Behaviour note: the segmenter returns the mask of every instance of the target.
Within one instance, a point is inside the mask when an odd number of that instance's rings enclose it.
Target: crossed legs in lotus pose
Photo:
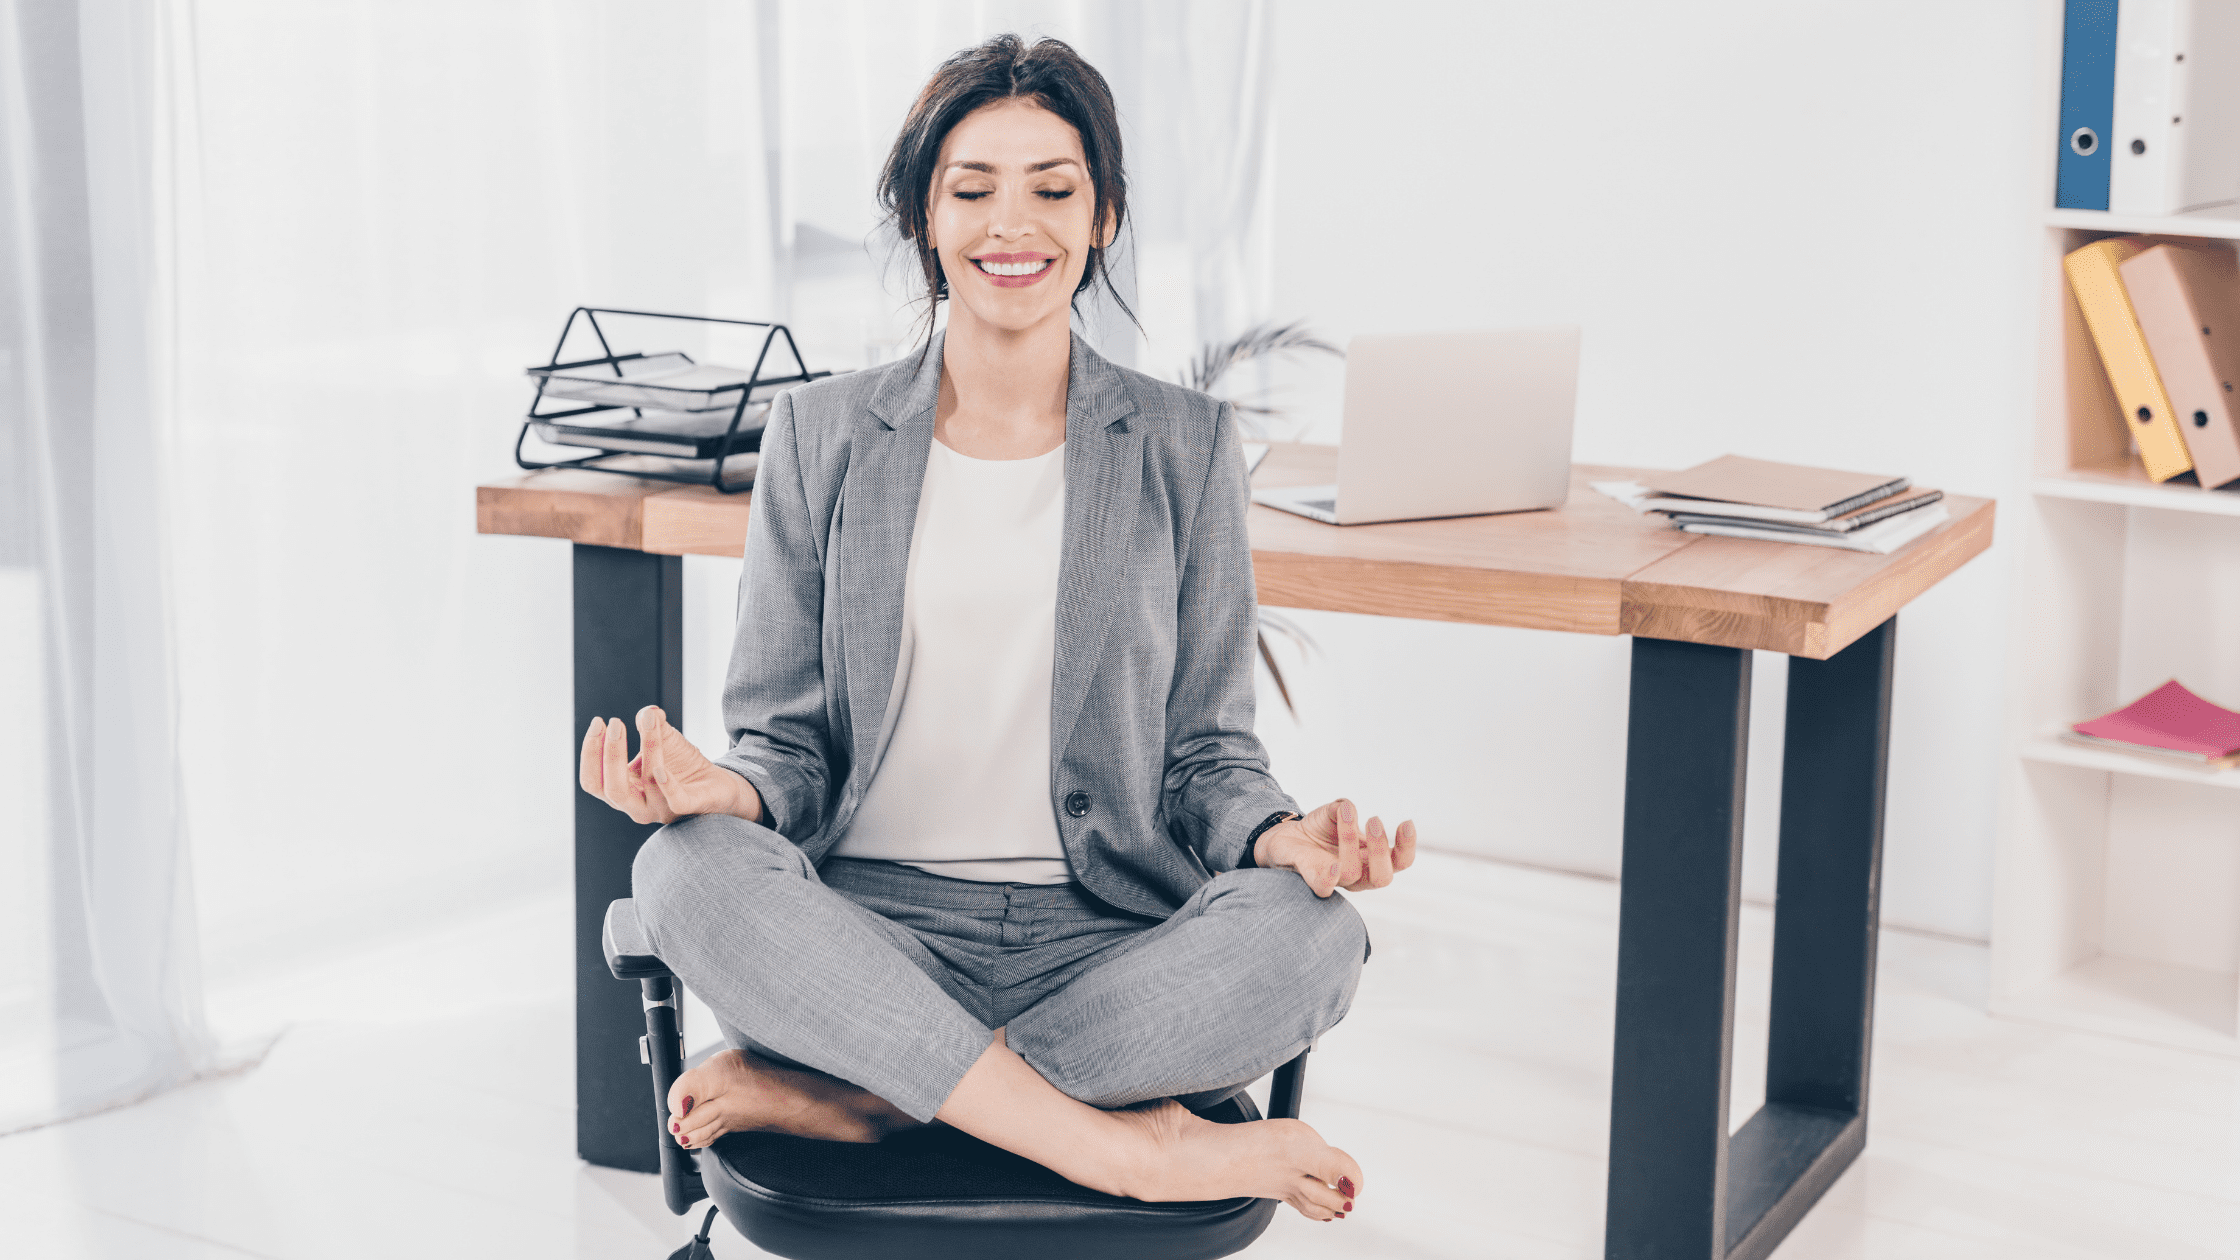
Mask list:
[[[1175,1097],[1210,1102],[1265,1074],[1343,1017],[1364,955],[1365,929],[1343,897],[1320,897],[1292,870],[1246,870],[1217,877],[1165,922],[1124,924],[1118,911],[1079,934],[1051,931],[1047,944],[1067,958],[1024,1010],[991,1006],[943,956],[950,943],[941,928],[968,933],[987,925],[865,893],[867,863],[828,863],[835,889],[780,835],[738,818],[703,814],[669,825],[642,849],[633,881],[641,916],[663,960],[753,1046],[723,1051],[680,1077],[668,1097],[676,1141],[697,1149],[734,1130],[776,1130],[825,1140],[870,1141],[930,1119],[946,1122],[1099,1191],[1159,1202],[1245,1196],[1280,1198],[1314,1220],[1346,1214],[1365,1181],[1357,1163],[1298,1119],[1224,1125],[1201,1119]],[[964,882],[901,873],[935,892]],[[1049,918],[1025,914],[1005,931],[1042,927]],[[1001,898],[1003,886],[980,885],[957,895]],[[1086,896],[1014,888],[1019,898]]]

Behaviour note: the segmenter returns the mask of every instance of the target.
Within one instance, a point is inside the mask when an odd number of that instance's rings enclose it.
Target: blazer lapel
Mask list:
[[[851,727],[854,774],[867,772],[884,719],[898,661],[909,550],[933,432],[941,362],[941,337],[937,335],[914,371],[897,369],[871,402],[853,440],[839,503],[838,581],[832,589],[839,599],[843,649],[842,660]]]
[[[1118,371],[1077,336],[1072,340],[1067,403],[1066,496],[1056,614],[1052,702],[1052,769],[1061,761],[1099,661],[1107,626],[1124,593],[1142,471],[1141,436],[1126,423],[1136,409]]]

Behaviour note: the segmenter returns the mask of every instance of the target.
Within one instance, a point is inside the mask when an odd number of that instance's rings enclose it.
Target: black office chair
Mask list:
[[[1144,1257],[1208,1260],[1241,1251],[1266,1231],[1278,1201],[1245,1197],[1201,1202],[1150,1203],[1102,1194],[945,1125],[919,1126],[873,1144],[831,1142],[769,1133],[732,1133],[703,1150],[685,1151],[669,1136],[666,1098],[682,1067],[678,986],[644,935],[631,899],[613,901],[604,919],[604,953],[615,976],[641,982],[648,1021],[640,1055],[651,1067],[663,1189],[670,1210],[682,1216],[704,1197],[714,1201],[697,1237],[670,1260],[708,1260],[707,1236],[719,1209],[757,1247],[796,1260],[968,1257],[972,1260],[1137,1260]],[[1269,1107],[1277,1118],[1297,1117],[1306,1059],[1304,1052],[1274,1073]],[[1197,1113],[1221,1124],[1261,1119],[1250,1097],[1241,1094]]]

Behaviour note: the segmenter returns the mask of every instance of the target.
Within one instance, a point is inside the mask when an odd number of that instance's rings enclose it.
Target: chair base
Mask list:
[[[871,1144],[831,1143],[767,1133],[729,1134],[697,1157],[704,1187],[736,1229],[763,1250],[795,1260],[877,1260],[906,1255],[916,1260],[1040,1260],[1133,1260],[1150,1255],[1179,1260],[1213,1260],[1249,1247],[1267,1228],[1279,1203],[1255,1198],[1155,1204],[1105,1195],[1071,1183],[1047,1169],[945,1126],[933,1124]],[[1260,1119],[1250,1098],[1242,1094],[1199,1114],[1223,1124]]]

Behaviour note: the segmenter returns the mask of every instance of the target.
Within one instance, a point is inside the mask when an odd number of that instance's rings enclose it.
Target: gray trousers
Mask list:
[[[1063,1093],[1105,1109],[1168,1096],[1198,1107],[1229,1096],[1298,1053],[1341,1019],[1350,1005],[1367,948],[1365,925],[1340,893],[1320,899],[1290,870],[1246,870],[1218,875],[1164,922],[1129,914],[1096,900],[1078,885],[993,884],[945,878],[887,862],[831,859],[820,872],[797,846],[765,827],[725,815],[700,815],[664,827],[641,848],[633,868],[633,895],[657,955],[717,1014],[733,1044],[851,1081],[921,1121],[931,1119],[1001,1026],[1009,1046]]]

